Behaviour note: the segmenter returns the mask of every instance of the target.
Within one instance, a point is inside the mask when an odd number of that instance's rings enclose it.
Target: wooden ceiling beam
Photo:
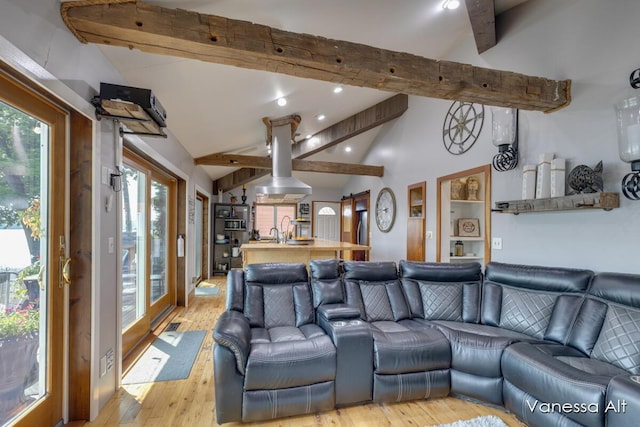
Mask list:
[[[285,31],[263,25],[211,15],[176,9],[163,8],[134,0],[94,0],[65,2],[61,4],[62,19],[81,42],[120,46],[152,53],[175,56],[350,85],[421,96],[548,112],[564,107],[570,103],[570,80],[556,80],[485,68],[455,62],[434,60],[407,53],[387,50],[356,43]]]
[[[341,121],[313,135],[318,139],[314,141],[310,139],[298,142],[292,149],[292,158],[297,159],[303,159],[346,140],[401,116],[408,108],[408,96],[404,94],[397,94],[379,103]],[[228,174],[214,181],[213,186],[213,192],[217,194],[218,188],[227,191],[252,181],[268,174],[270,171],[253,167],[245,167]]]
[[[382,177],[384,172],[384,166],[378,166],[320,161],[312,161],[297,159],[292,159],[292,170],[296,171],[354,175],[362,175]],[[218,153],[196,158],[193,162],[197,165],[226,166],[237,167],[246,167],[260,169],[272,169],[272,159],[268,157]]]
[[[306,139],[299,142],[292,148],[292,154],[293,158],[305,158],[336,145],[344,141],[367,131],[381,125],[402,115],[408,108],[408,96],[404,94],[397,94],[385,100],[339,122],[313,135],[313,138]]]
[[[465,0],[467,9],[473,32],[478,52],[480,54],[492,47],[496,45],[497,41],[496,36],[495,13],[495,7],[494,0]]]

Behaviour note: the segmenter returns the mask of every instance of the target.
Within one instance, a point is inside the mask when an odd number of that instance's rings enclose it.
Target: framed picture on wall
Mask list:
[[[458,220],[458,237],[480,237],[480,233],[479,218],[462,218]]]

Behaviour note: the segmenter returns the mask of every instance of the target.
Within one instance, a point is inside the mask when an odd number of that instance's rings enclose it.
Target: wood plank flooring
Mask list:
[[[169,322],[182,322],[178,331],[199,330],[208,331],[189,378],[182,380],[123,386],[106,404],[95,421],[84,425],[89,427],[108,426],[151,426],[155,427],[172,426],[216,426],[213,374],[212,349],[213,342],[212,331],[217,318],[224,311],[225,297],[225,282],[223,277],[217,277],[200,286],[218,286],[221,292],[215,296],[197,296],[188,309],[178,308],[163,323],[157,330],[158,335]],[[448,423],[463,419],[469,419],[484,415],[496,415],[510,426],[525,426],[512,415],[495,408],[448,397],[439,399],[390,404],[370,404],[344,408],[312,415],[295,417],[266,422],[248,424],[230,423],[225,426],[329,426],[427,426]]]

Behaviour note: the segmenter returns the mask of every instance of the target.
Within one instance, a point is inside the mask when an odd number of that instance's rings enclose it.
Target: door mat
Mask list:
[[[218,287],[196,287],[195,290],[195,296],[213,296],[218,295],[219,291]]]
[[[453,423],[447,424],[436,425],[431,427],[507,427],[509,426],[497,416],[492,415],[490,416],[483,416],[475,418],[468,420],[457,421]]]
[[[162,332],[153,342],[122,380],[122,384],[137,384],[184,379],[188,377],[202,344],[206,331],[193,331],[179,332]]]

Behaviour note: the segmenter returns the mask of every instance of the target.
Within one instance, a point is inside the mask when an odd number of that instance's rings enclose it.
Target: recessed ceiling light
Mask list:
[[[316,116],[316,119],[319,121],[321,121],[325,119],[327,117],[324,114],[320,114]]]
[[[279,99],[278,97],[277,104],[282,107],[282,106],[286,106],[287,102],[286,98],[282,97],[280,97]]]
[[[351,150],[352,150],[350,146],[346,146],[345,148],[345,152],[351,152]]]
[[[317,137],[312,137],[309,141],[313,146],[317,145],[319,142],[319,138]]]
[[[340,86],[338,86],[333,89],[333,92],[337,94],[342,92],[343,90],[344,89]]]
[[[460,1],[458,0],[445,0],[442,5],[443,10],[444,9],[453,10],[457,9],[460,5]]]
[[[313,135],[309,134],[304,138],[309,139],[313,138],[312,137],[312,136]]]

